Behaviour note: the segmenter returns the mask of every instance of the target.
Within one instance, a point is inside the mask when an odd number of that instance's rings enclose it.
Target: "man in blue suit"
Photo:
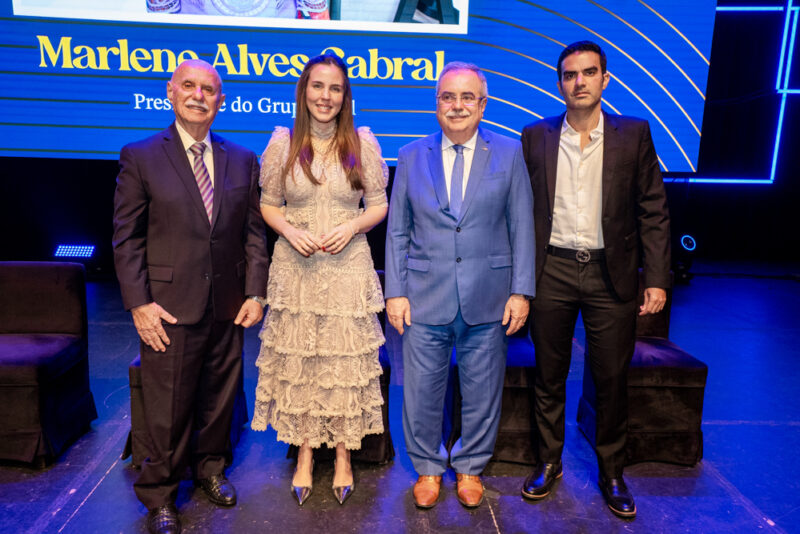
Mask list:
[[[415,505],[428,509],[436,504],[449,457],[441,441],[443,407],[450,357],[455,346],[462,397],[462,436],[451,451],[449,461],[456,473],[458,499],[465,507],[476,507],[484,500],[480,475],[492,455],[499,421],[508,337],[525,324],[534,290],[534,247],[531,189],[519,142],[479,128],[488,95],[485,77],[475,65],[455,61],[444,66],[437,84],[437,117],[442,131],[400,148],[391,198],[386,245],[386,308],[389,321],[403,336],[404,393],[403,424],[408,453],[419,476],[414,488]]]

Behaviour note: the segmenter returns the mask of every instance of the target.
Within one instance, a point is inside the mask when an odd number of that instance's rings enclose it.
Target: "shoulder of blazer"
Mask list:
[[[217,146],[223,150],[229,150],[233,151],[240,150],[249,150],[226,139],[211,131],[209,133],[212,144]]]
[[[488,145],[500,148],[516,149],[520,144],[519,140],[479,127],[478,132],[479,137]]]
[[[173,130],[173,126],[171,126],[156,134],[150,136],[146,138],[131,142],[123,146],[123,150],[130,151],[151,150],[155,147],[172,140],[173,136],[178,134]]]
[[[529,124],[524,127],[523,131],[529,134],[539,131],[546,131],[559,130],[564,119],[565,113],[560,114],[562,115],[553,116],[544,118]]]
[[[257,159],[257,155],[250,149],[244,146],[231,141],[211,131],[210,134],[212,144],[216,146],[223,151],[227,152],[228,156],[237,156],[252,157]]]
[[[604,119],[608,124],[611,127],[616,130],[631,128],[635,128],[639,129],[648,124],[647,120],[638,117],[619,115],[613,115],[603,111],[604,115]]]
[[[437,132],[411,142],[401,147],[398,152],[398,157],[424,149],[431,149],[441,144],[441,132]]]

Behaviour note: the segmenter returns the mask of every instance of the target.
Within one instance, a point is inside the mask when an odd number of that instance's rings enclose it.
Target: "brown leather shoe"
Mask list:
[[[457,484],[457,496],[460,503],[464,506],[470,508],[474,508],[478,506],[483,502],[484,493],[484,489],[479,475],[456,474]]]
[[[420,475],[414,486],[413,491],[414,500],[417,507],[426,509],[431,508],[436,505],[439,498],[442,478],[441,476],[424,475]]]

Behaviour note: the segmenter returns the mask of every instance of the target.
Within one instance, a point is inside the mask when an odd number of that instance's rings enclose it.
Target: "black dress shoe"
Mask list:
[[[235,488],[233,486],[224,474],[214,475],[207,478],[198,480],[197,484],[204,492],[210,501],[215,504],[221,506],[232,506],[236,504],[237,500]]]
[[[181,525],[177,510],[174,505],[170,503],[153,509],[149,510],[146,522],[149,534],[179,534],[181,531]]]
[[[614,514],[622,518],[633,518],[636,514],[636,506],[633,497],[622,478],[605,479],[601,476],[598,482],[607,505]]]
[[[528,499],[537,500],[544,498],[549,494],[556,480],[562,477],[563,473],[561,460],[557,464],[538,462],[532,473],[527,477],[522,488],[522,495]]]

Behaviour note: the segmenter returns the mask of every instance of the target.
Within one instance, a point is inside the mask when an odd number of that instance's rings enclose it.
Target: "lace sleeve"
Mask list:
[[[261,166],[259,183],[261,187],[261,204],[281,207],[284,203],[284,185],[281,175],[282,168],[287,159],[290,141],[290,130],[284,127],[276,127],[261,158]]]
[[[366,208],[374,206],[385,206],[389,204],[385,190],[388,183],[388,168],[381,154],[381,150],[377,140],[368,127],[359,127],[358,132],[361,142],[361,159],[363,175],[364,204]]]

